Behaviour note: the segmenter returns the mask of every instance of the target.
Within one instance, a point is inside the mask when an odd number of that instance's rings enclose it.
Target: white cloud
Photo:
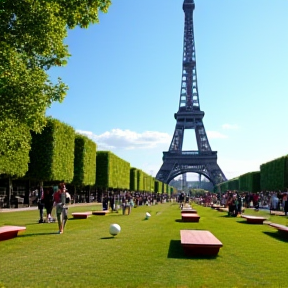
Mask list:
[[[226,159],[220,158],[217,162],[227,179],[231,179],[237,177],[238,177],[249,172],[260,171],[260,165],[262,164],[260,160],[254,159],[245,159],[241,160],[237,159]]]
[[[126,150],[143,149],[153,149],[163,144],[167,144],[167,147],[171,141],[171,137],[169,134],[155,131],[146,131],[142,133],[138,133],[130,130],[112,129],[111,131],[107,131],[99,135],[93,134],[92,132],[88,131],[77,130],[78,133],[85,135],[97,143],[97,150],[109,150],[122,149]]]
[[[221,132],[213,131],[207,131],[207,135],[208,139],[220,139],[218,138],[223,139],[227,138],[229,137],[225,135],[220,133]]]
[[[236,124],[231,125],[233,124],[223,124],[222,127],[222,129],[227,130],[235,130],[239,129],[239,126]]]

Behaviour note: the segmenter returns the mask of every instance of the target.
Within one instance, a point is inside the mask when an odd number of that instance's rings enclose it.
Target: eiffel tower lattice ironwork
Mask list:
[[[177,176],[189,172],[197,173],[206,177],[215,185],[227,180],[224,174],[217,163],[217,151],[212,151],[207,137],[203,122],[204,112],[200,110],[196,68],[196,59],[194,35],[193,24],[193,12],[195,8],[194,0],[184,0],[183,4],[183,8],[185,16],[183,52],[182,78],[180,95],[179,108],[178,112],[173,115],[177,121],[172,141],[168,152],[163,152],[163,163],[156,176],[157,179],[165,183],[168,183]],[[198,151],[183,151],[182,148],[185,129],[194,129],[198,148]]]

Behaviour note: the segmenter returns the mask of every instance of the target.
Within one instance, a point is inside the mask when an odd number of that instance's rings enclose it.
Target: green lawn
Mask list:
[[[130,216],[113,213],[106,216],[92,216],[87,219],[69,219],[65,232],[61,235],[57,234],[57,223],[37,224],[38,216],[38,210],[20,212],[0,213],[0,225],[13,225],[26,226],[27,230],[14,239],[0,242],[0,287],[102,287],[250,287],[288,287],[287,261],[288,257],[288,240],[268,225],[257,225],[247,224],[245,219],[228,217],[226,213],[195,205],[193,206],[201,217],[200,223],[189,223],[181,222],[181,213],[177,204],[166,203],[149,207],[145,206],[134,208]],[[210,231],[224,244],[216,258],[189,258],[184,255],[180,243],[180,229],[201,229]],[[287,225],[288,221],[287,217],[271,216],[266,212],[256,212],[249,210],[246,214],[267,216],[269,221]],[[121,231],[119,235],[113,238],[109,233],[109,225],[115,222],[121,226]],[[69,212],[99,210],[100,206],[76,207],[70,206]],[[150,212],[151,216],[150,220],[145,220],[145,212]]]

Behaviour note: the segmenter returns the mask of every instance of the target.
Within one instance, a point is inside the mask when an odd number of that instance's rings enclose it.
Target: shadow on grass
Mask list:
[[[49,232],[33,233],[29,234],[25,233],[26,234],[20,234],[16,237],[20,238],[19,237],[21,238],[24,237],[29,237],[34,236],[32,237],[37,236],[48,235],[52,235],[59,234],[58,230],[57,232]]]
[[[263,233],[280,241],[288,243],[288,237],[287,232],[282,231],[270,232],[264,231]]]
[[[183,219],[176,219],[175,222],[180,222],[184,223],[185,222],[181,220]]]
[[[83,218],[76,218],[72,217],[68,218],[68,221],[81,220],[88,220],[94,217],[89,216],[91,217]],[[54,222],[54,223],[58,223],[56,222],[58,221]]]
[[[114,239],[116,238],[114,236],[110,236],[108,237],[101,237],[100,240]]]
[[[264,223],[250,223],[245,220],[243,221],[237,221],[237,223],[250,225],[254,226],[252,225],[258,225],[256,226],[260,225],[264,225]]]
[[[203,255],[185,255],[183,249],[181,245],[181,241],[179,240],[171,240],[170,243],[167,258],[185,259],[189,260],[190,259],[196,259],[194,260],[201,259],[215,259],[219,256],[215,255],[216,256]]]
[[[252,225],[263,225],[263,223],[257,223],[259,224],[255,223],[250,223],[245,220],[241,221],[237,221],[237,223],[243,224],[245,224],[249,225],[247,224]]]

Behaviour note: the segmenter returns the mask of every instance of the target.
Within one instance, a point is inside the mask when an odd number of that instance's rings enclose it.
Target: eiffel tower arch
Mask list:
[[[176,120],[176,125],[171,143],[168,151],[163,153],[163,163],[156,176],[157,179],[165,183],[168,183],[177,176],[189,172],[197,173],[206,177],[215,185],[227,180],[224,174],[217,163],[217,151],[212,151],[208,139],[203,123],[204,113],[200,108],[197,79],[195,46],[193,20],[193,12],[195,8],[194,0],[184,0],[183,5],[183,10],[185,15],[184,34],[183,52],[182,75],[180,94],[179,107],[178,112],[173,115]],[[193,129],[195,133],[198,150],[184,151],[182,150],[184,135],[186,129]]]

